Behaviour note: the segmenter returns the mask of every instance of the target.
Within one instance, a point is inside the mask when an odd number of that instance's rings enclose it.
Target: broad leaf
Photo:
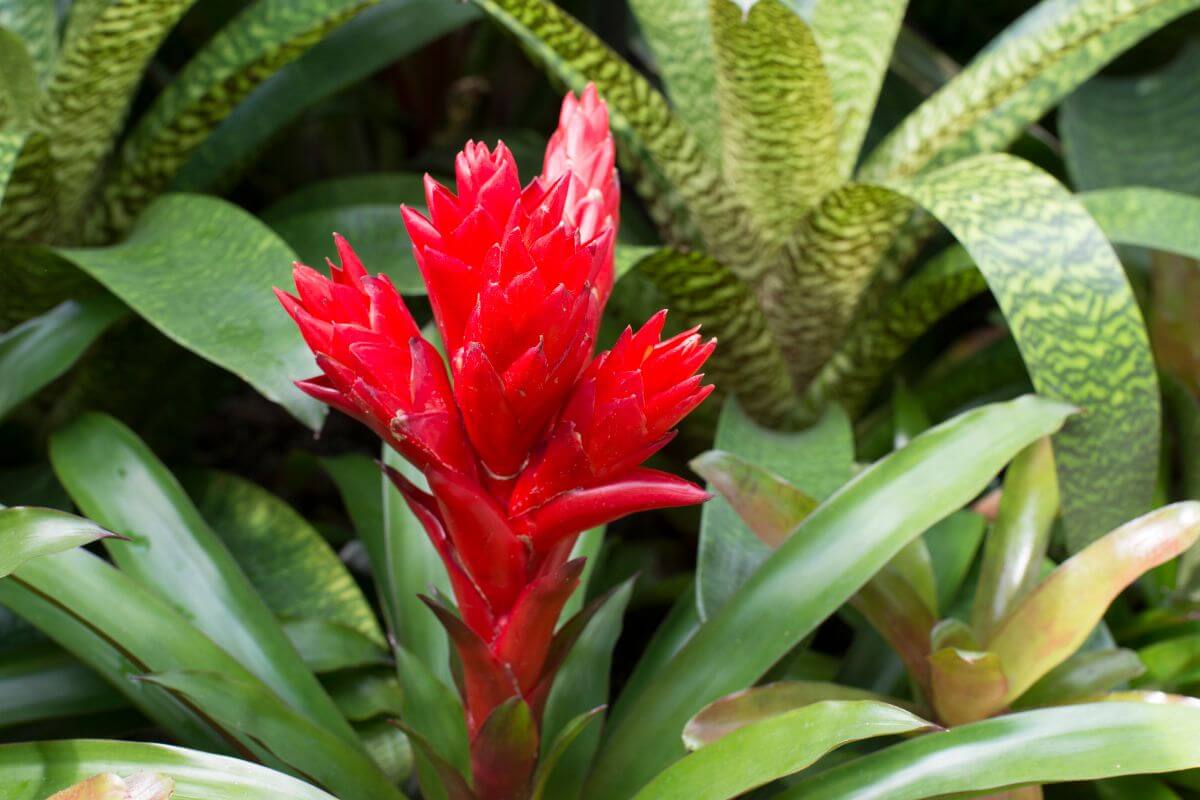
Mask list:
[[[47,795],[98,773],[114,770],[124,774],[152,771],[170,775],[176,785],[175,800],[336,800],[332,796],[300,780],[246,761],[164,745],[135,742],[72,740],[0,745],[0,772],[6,783],[5,800],[43,800]]]
[[[128,707],[123,697],[93,671],[68,654],[52,645],[39,645],[16,650],[6,649],[0,662],[0,727],[114,711]]]
[[[740,796],[752,789],[804,769],[831,750],[846,743],[874,737],[901,734],[929,728],[931,724],[900,708],[877,702],[876,701],[822,701],[748,725],[692,753],[659,774],[635,796],[635,800],[723,800]]]
[[[1098,779],[1111,776],[1170,771],[1200,766],[1200,754],[1193,745],[1193,737],[1200,734],[1200,709],[1183,705],[1118,702],[1079,705],[1007,715],[904,742],[801,782],[777,796],[781,800],[911,800],[963,793],[982,793],[1026,784]]]
[[[356,742],[355,735],[310,671],[303,665],[262,597],[258,594],[227,547],[206,523],[175,478],[134,433],[111,417],[88,413],[51,437],[50,454],[56,473],[77,504],[92,518],[132,539],[107,549],[122,571],[187,616],[200,631],[229,651],[292,706],[346,740]]]
[[[1029,397],[1007,403],[988,405],[962,415],[915,438],[907,446],[865,470],[812,513],[798,529],[683,646],[637,697],[637,714],[620,713],[598,758],[591,789],[599,799],[628,796],[681,754],[682,746],[673,738],[699,708],[718,697],[747,687],[851,596],[908,542],[974,497],[1011,457],[1033,440],[1057,430],[1070,410],[1060,403]]]
[[[1077,653],[1044,676],[1032,686],[1014,703],[1014,707],[1025,708],[1074,702],[1097,696],[1139,676],[1146,672],[1146,667],[1138,654],[1126,649],[1109,648]]]
[[[0,375],[5,376],[0,386],[0,418],[54,380],[64,374],[106,329],[127,313],[127,308],[106,293],[77,300],[70,300],[39,316],[35,317],[0,335]]]

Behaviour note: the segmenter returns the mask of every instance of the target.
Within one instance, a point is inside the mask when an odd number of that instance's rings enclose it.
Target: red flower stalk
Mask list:
[[[568,94],[540,174],[522,188],[514,158],[506,147],[468,143],[456,161],[456,193],[426,177],[429,218],[410,208],[401,209],[448,356],[449,368],[420,331],[387,277],[368,275],[347,242],[335,235],[341,266],[330,264],[331,279],[299,263],[293,272],[298,296],[277,292],[313,352],[323,374],[298,384],[303,391],[367,424],[425,475],[428,492],[393,471],[388,472],[433,542],[449,573],[459,613],[427,599],[454,642],[462,666],[464,702],[472,747],[475,788],[481,798],[524,797],[537,752],[536,742],[525,758],[512,759],[512,748],[489,741],[488,718],[513,702],[524,702],[537,722],[555,673],[571,643],[555,632],[561,609],[578,584],[583,560],[566,560],[578,533],[636,511],[698,503],[708,497],[697,485],[640,465],[672,439],[674,427],[712,392],[697,372],[716,346],[693,330],[662,340],[665,310],[636,332],[627,329],[610,351],[593,356],[601,312],[612,287],[619,191],[606,106],[590,85],[579,100]],[[508,752],[504,763],[495,763],[496,752]]]

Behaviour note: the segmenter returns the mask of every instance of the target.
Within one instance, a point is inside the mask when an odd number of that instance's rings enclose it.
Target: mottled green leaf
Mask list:
[[[237,375],[313,429],[318,429],[326,413],[325,407],[300,392],[292,382],[316,373],[311,353],[272,294],[272,287],[290,288],[290,267],[296,256],[271,230],[242,210],[217,198],[171,194],[149,206],[127,239],[113,247],[65,250],[62,254],[102,284],[172,340]]]
[[[1054,520],[1058,514],[1059,500],[1053,451],[1049,440],[1042,440],[1032,445],[1015,458],[1006,473],[997,517],[985,541],[983,557],[972,609],[971,622],[977,636],[987,639],[994,627],[1037,582],[1046,553]]]
[[[21,37],[12,31],[0,25],[0,119],[10,131],[26,131],[31,126],[38,102],[38,80],[34,61]]]
[[[1200,46],[1193,44],[1185,48],[1169,65],[1152,73],[1131,77],[1101,76],[1086,83],[1063,101],[1058,120],[1067,168],[1075,186],[1082,191],[1125,186],[1151,187],[1200,196],[1200,141],[1195,134],[1200,117],[1195,98],[1200,91]]]
[[[855,167],[878,97],[908,0],[815,0],[807,18],[819,47],[832,90],[833,106],[837,122],[838,167],[842,178],[848,177]]]
[[[107,183],[90,225],[106,234],[126,231],[136,216],[167,184],[195,148],[256,87],[369,4],[373,0],[259,0],[251,4],[207,42],[165,88],[123,143],[111,178]]]
[[[220,673],[195,670],[181,670],[144,676],[142,680],[170,690],[192,701],[227,729],[235,730],[260,743],[282,762],[338,795],[343,800],[398,800],[405,797],[387,778],[361,748],[351,747],[343,740],[287,706],[274,695]]]
[[[378,0],[377,4],[358,14],[301,56],[277,71],[230,113],[211,135],[195,148],[170,185],[174,191],[212,191],[216,186],[230,184],[243,169],[249,166],[270,140],[315,104],[377,72],[420,47],[478,17],[478,11],[469,5],[441,0]]]
[[[656,67],[677,114],[696,138],[712,163],[718,166],[721,158],[722,131],[719,106],[713,102],[716,90],[715,58],[713,52],[708,0],[630,0],[629,5],[637,20],[641,32],[654,55]]]
[[[1200,197],[1154,188],[1134,187],[1093,191],[1080,195],[1080,200],[1113,243],[1144,247],[1170,252],[1200,260]]]
[[[777,0],[759,0],[745,13],[729,0],[709,0],[716,67],[716,86],[722,121],[723,171],[739,200],[746,207],[756,231],[776,243],[788,239],[804,213],[838,182],[838,149],[831,87],[814,34],[800,17]]]
[[[830,701],[819,702],[747,725],[688,755],[659,774],[635,795],[635,800],[722,800],[739,796],[756,787],[805,769],[829,751],[847,743],[875,737],[908,733],[930,727],[929,723],[900,708],[873,701]]]
[[[6,188],[26,140],[26,134],[12,131],[0,131],[0,204],[4,201]],[[4,238],[9,238],[6,234]]]
[[[1004,32],[966,68],[914,112],[868,156],[860,176],[867,180],[912,175],[929,166],[939,166],[969,155],[1003,149],[1072,90],[1128,48],[1182,14],[1200,6],[1200,0],[1044,0]]]
[[[5,800],[43,800],[46,795],[92,775],[110,770],[126,774],[150,770],[170,775],[176,783],[175,800],[335,800],[332,796],[298,779],[246,761],[170,746],[137,742],[68,740],[57,742],[41,742],[0,745],[0,773],[6,781]]]
[[[1008,682],[1004,703],[1011,702],[1053,668],[1067,659],[1084,641],[1102,618],[1112,600],[1141,574],[1183,552],[1200,537],[1200,502],[1177,503],[1141,517],[1097,540],[1057,568],[1001,621],[992,635],[982,643],[998,656]]]
[[[35,317],[0,335],[0,373],[4,378],[0,385],[0,418],[67,371],[99,336],[112,324],[127,313],[127,308],[105,292],[78,300],[66,301],[45,314]]]
[[[39,81],[44,81],[53,67],[58,46],[58,20],[54,0],[0,0],[0,26],[13,32],[23,40],[35,64]]]
[[[7,576],[28,560],[76,548],[100,539],[114,536],[111,532],[104,529],[89,520],[56,510],[33,507],[0,508],[0,578]]]
[[[714,446],[782,478],[818,501],[825,499],[850,478],[854,453],[852,437],[847,417],[832,407],[811,429],[797,433],[784,433],[763,428],[748,417],[739,404],[730,402],[723,407]],[[701,509],[700,545],[697,560],[697,603],[703,620],[715,613],[770,554],[770,548],[757,537],[724,497],[715,497]]]
[[[1028,443],[1059,428],[1070,409],[1061,403],[1028,397],[975,409],[918,436],[905,447],[864,470],[814,511],[801,526],[736,592],[630,700],[621,699],[605,746],[600,751],[590,787],[596,798],[628,797],[683,752],[676,738],[688,720],[706,703],[752,684],[864,584],[908,542],[974,497],[1006,462]]]
[[[187,474],[184,483],[201,514],[229,549],[261,596],[275,614],[286,621],[319,620],[346,627],[364,636],[382,650],[386,644],[370,606],[354,579],[324,538],[287,503],[251,482],[229,473],[207,471]]]

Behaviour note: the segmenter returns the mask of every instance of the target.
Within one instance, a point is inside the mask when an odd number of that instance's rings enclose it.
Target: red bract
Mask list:
[[[506,147],[469,143],[457,158],[455,193],[427,177],[428,217],[405,207],[403,215],[448,355],[450,374],[386,277],[368,275],[346,241],[335,237],[342,266],[330,265],[331,278],[298,264],[294,274],[298,296],[277,293],[314,353],[323,374],[298,385],[309,394],[363,421],[424,474],[428,490],[388,471],[446,565],[460,614],[429,600],[460,655],[477,793],[486,798],[518,797],[533,756],[507,759],[518,766],[491,763],[489,754],[504,751],[487,740],[488,718],[499,706],[523,701],[538,720],[555,671],[571,644],[555,632],[562,607],[578,584],[583,561],[566,560],[579,532],[639,510],[697,503],[708,497],[697,485],[640,465],[670,440],[674,427],[712,391],[697,372],[715,347],[693,330],[662,340],[665,310],[637,331],[626,330],[612,350],[593,357],[602,308],[611,290],[619,192],[606,107],[591,86],[579,100],[568,94],[540,174],[522,188],[513,156]]]

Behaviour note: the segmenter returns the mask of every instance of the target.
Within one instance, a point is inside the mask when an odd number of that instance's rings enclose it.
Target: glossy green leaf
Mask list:
[[[154,101],[123,142],[112,172],[90,224],[107,233],[124,231],[151,199],[160,193],[195,148],[256,87],[369,4],[372,0],[261,0],[251,3],[200,49]]]
[[[72,549],[114,535],[89,520],[59,511],[35,507],[0,508],[0,578],[7,576],[28,560]]]
[[[722,800],[740,796],[747,791],[808,767],[826,753],[846,743],[874,737],[907,733],[930,727],[929,723],[900,708],[872,701],[821,701],[741,728],[685,757],[658,775],[635,796],[635,800]]]
[[[722,130],[719,106],[712,101],[716,94],[716,78],[708,0],[630,0],[629,5],[637,20],[639,28],[654,56],[657,68],[676,113],[697,139],[710,161],[719,165],[721,157]]]
[[[1045,0],[1008,28],[966,68],[914,112],[871,153],[864,164],[861,177],[870,180],[915,174],[928,166],[941,166],[956,158],[1003,149],[1017,137],[1024,128],[1039,119],[1071,91],[1128,48],[1182,14],[1200,6],[1200,0],[1134,0],[1128,3],[1111,0]]]
[[[70,300],[39,316],[35,317],[0,335],[0,374],[5,376],[0,386],[0,418],[67,371],[102,333],[118,319],[127,313],[127,308],[106,293],[78,300]]]
[[[413,772],[413,750],[407,736],[389,720],[379,719],[355,727],[364,748],[393,784],[404,785]]]
[[[900,657],[917,686],[927,693],[929,686],[929,670],[930,634],[936,622],[935,612],[913,583],[894,565],[904,551],[920,539],[914,539],[885,565],[850,599],[853,607],[859,611]]]
[[[397,717],[402,713],[403,691],[393,670],[375,668],[344,671],[324,678],[324,683],[342,712],[351,722],[360,723],[380,716]]]
[[[728,0],[709,0],[716,69],[716,87],[722,122],[723,172],[741,203],[746,207],[756,231],[776,243],[789,238],[803,214],[838,183],[838,152],[832,91],[817,42],[810,27],[779,0],[758,0],[747,12]]]
[[[850,478],[854,454],[852,435],[847,417],[838,409],[830,408],[813,427],[798,433],[783,433],[762,427],[749,418],[737,403],[727,402],[723,407],[714,446],[782,478],[817,501],[825,499]],[[740,518],[727,499],[719,496],[702,507],[699,552],[697,558],[697,602],[703,619],[715,613],[768,556],[770,550]]]
[[[534,776],[531,800],[544,800],[550,779],[562,758],[579,736],[601,717],[604,707],[598,707],[582,714],[567,723],[559,732],[539,760]]]
[[[164,38],[196,0],[164,0],[151,4],[133,0],[113,0],[95,7],[87,19],[73,19],[46,89],[39,121],[49,147],[27,149],[19,162],[13,182],[23,182],[22,202],[7,209],[0,223],[20,235],[53,227],[61,233],[73,234],[74,221],[87,207],[103,160],[109,155],[145,70]],[[43,178],[36,173],[52,171],[56,185],[49,197],[28,190]]]
[[[388,630],[395,630],[391,615],[395,606],[390,594],[391,586],[380,569],[386,562],[384,556],[384,487],[381,483],[381,472],[378,462],[356,453],[321,459],[321,463],[337,487],[358,538],[363,544],[369,562],[375,572],[375,588]]]
[[[226,649],[296,709],[346,740],[355,741],[352,730],[309,670],[302,663],[268,607],[219,537],[212,531],[175,478],[134,433],[111,417],[88,413],[51,437],[50,454],[57,475],[80,508],[93,518],[132,540],[107,549],[122,570],[187,616],[199,630]]]
[[[184,485],[205,520],[230,551],[260,595],[275,614],[287,623],[319,621],[350,630],[365,639],[386,656],[386,643],[373,612],[357,583],[326,540],[286,502],[251,482],[229,473],[206,471],[185,475]]]
[[[1115,243],[1145,247],[1174,253],[1200,260],[1200,227],[1195,223],[1200,217],[1200,197],[1155,188],[1136,187],[1093,191],[1079,196],[1084,205],[1109,238]]]
[[[948,725],[961,725],[990,716],[998,706],[1003,705],[1008,684],[999,658],[992,652],[967,651],[952,647],[946,647],[928,655],[932,702],[940,720]]]
[[[984,646],[998,655],[1008,681],[1005,703],[1018,697],[1036,681],[1071,655],[1085,640],[1102,617],[1111,601],[1141,574],[1177,556],[1200,538],[1200,503],[1190,501],[1169,506],[1134,520],[1098,540],[1064,563],[1042,582],[1002,620]]]
[[[731,453],[719,450],[711,450],[692,460],[688,466],[706,480],[711,490],[715,490],[732,508],[746,528],[771,550],[778,547],[792,531],[818,504],[816,500],[767,470],[757,466]]]
[[[465,713],[458,696],[452,688],[441,681],[420,659],[401,645],[394,649],[399,680],[403,690],[402,714],[403,728],[415,747],[416,764],[423,793],[431,800],[446,797],[445,779],[438,774],[447,769],[461,776],[470,772],[470,758]],[[422,740],[427,744],[434,757],[422,751]]]
[[[969,511],[958,511],[932,527],[922,536],[929,551],[935,575],[938,609],[945,610],[951,608],[967,576],[984,536],[986,524],[983,516]]]
[[[609,678],[612,668],[613,652],[622,629],[625,611],[633,592],[633,581],[627,581],[598,601],[600,605],[592,614],[557,673],[547,701],[542,724],[542,758],[548,760],[556,745],[576,720],[607,702],[609,695]],[[544,776],[544,791],[549,798],[570,798],[579,796],[600,740],[599,725],[578,731],[557,755],[555,767]]]
[[[1061,403],[1028,397],[974,409],[917,437],[905,447],[863,471],[811,514],[684,646],[637,697],[637,715],[622,711],[598,757],[591,788],[598,799],[628,796],[681,754],[681,745],[672,738],[705,703],[747,687],[863,585],[908,542],[974,497],[1006,462],[1028,443],[1059,428],[1071,410]]]
[[[571,618],[582,609],[589,593],[591,581],[604,546],[606,534],[606,525],[582,532],[571,549],[570,559],[582,558],[586,559],[578,585],[560,612],[560,625]]]
[[[709,745],[735,731],[750,725],[823,701],[870,701],[880,704],[904,705],[903,703],[865,690],[833,683],[814,681],[781,681],[751,688],[719,699],[704,708],[688,722],[683,732],[684,743],[689,751]]]
[[[390,659],[387,650],[374,638],[365,635],[357,629],[328,619],[309,618],[283,621],[283,630],[308,669],[317,674],[323,674],[356,667],[390,664]]]
[[[0,727],[118,710],[127,706],[125,700],[96,673],[65,652],[51,645],[38,645],[16,650],[6,650],[0,660]]]
[[[1139,649],[1137,656],[1145,667],[1146,673],[1137,685],[1141,687],[1149,687],[1165,689],[1173,689],[1200,682],[1200,635],[1192,634],[1163,639]]]
[[[0,26],[13,32],[23,40],[35,64],[39,79],[44,81],[53,67],[58,45],[58,20],[54,0],[0,0]]]
[[[832,90],[833,106],[837,122],[838,163],[841,177],[848,177],[855,167],[878,97],[908,0],[814,0],[806,16],[817,41]]]
[[[195,670],[183,670],[143,676],[142,680],[164,687],[192,701],[227,729],[236,730],[260,743],[281,761],[333,792],[343,800],[383,800],[405,797],[390,782],[359,746],[350,746],[338,736],[291,709],[273,695],[257,691],[256,687],[218,673]]]
[[[1150,187],[1195,195],[1200,193],[1200,144],[1194,134],[1200,115],[1193,100],[1200,89],[1200,47],[1192,44],[1161,70],[1134,76],[1103,76],[1092,79],[1065,99],[1059,111],[1058,122],[1067,169],[1076,188],[1087,191],[1124,186]]]
[[[1011,714],[907,741],[805,780],[777,796],[782,800],[911,800],[963,793],[985,792],[1026,784],[1097,779],[1112,776],[1169,771],[1197,767],[1200,756],[1192,745],[1192,736],[1200,733],[1200,709],[1185,706],[1116,702],[1089,704]]]
[[[151,771],[169,775],[176,783],[175,800],[335,800],[332,796],[300,780],[242,760],[164,745],[135,742],[71,740],[0,745],[0,775],[4,778],[3,800],[42,800],[49,794],[101,772],[114,771],[124,774]]]
[[[1045,395],[1078,404],[1085,412],[1054,440],[1068,544],[1074,551],[1150,506],[1157,467],[1160,417],[1158,384],[1144,324],[1120,262],[1101,231],[1078,202],[1056,180],[1026,162],[996,154],[965,160],[896,187],[937,217],[966,248],[985,277],[1018,344],[1035,387]],[[1091,345],[1100,336],[1108,346],[1098,349]],[[1061,330],[1092,332],[1063,337]],[[988,222],[1004,218],[1004,226]]]
[[[1042,440],[1030,446],[1015,459],[1006,472],[998,514],[985,542],[980,575],[972,609],[971,624],[979,637],[987,639],[995,626],[1037,582],[1046,553],[1052,527],[1058,511],[1059,500],[1053,450],[1049,440]]]
[[[315,104],[379,71],[426,44],[480,16],[477,10],[469,5],[435,0],[380,0],[323,39],[296,60],[279,69],[228,115],[217,129],[193,150],[190,158],[179,171],[170,187],[176,191],[209,191],[221,184],[230,184],[240,171],[251,165],[258,154],[273,138]]]
[[[239,662],[205,636],[171,605],[98,557],[81,549],[29,561],[0,584],[0,599],[102,675],[138,707],[184,741],[202,743],[223,751],[229,746],[211,734],[208,724],[156,688],[132,684],[130,677],[147,672],[186,669],[210,670],[258,686],[261,693],[270,694]]]
[[[1146,667],[1138,654],[1126,649],[1110,648],[1077,653],[1041,678],[1015,701],[1014,707],[1025,708],[1071,702],[1097,696],[1139,676],[1146,672]]]
[[[244,379],[267,398],[278,403],[311,428],[318,429],[327,411],[322,405],[302,394],[292,383],[316,373],[311,354],[274,297],[272,287],[290,288],[290,267],[296,256],[274,233],[245,212],[224,201],[209,197],[173,195],[160,199],[146,210],[126,241],[108,248],[65,250],[63,254],[174,341]]]

